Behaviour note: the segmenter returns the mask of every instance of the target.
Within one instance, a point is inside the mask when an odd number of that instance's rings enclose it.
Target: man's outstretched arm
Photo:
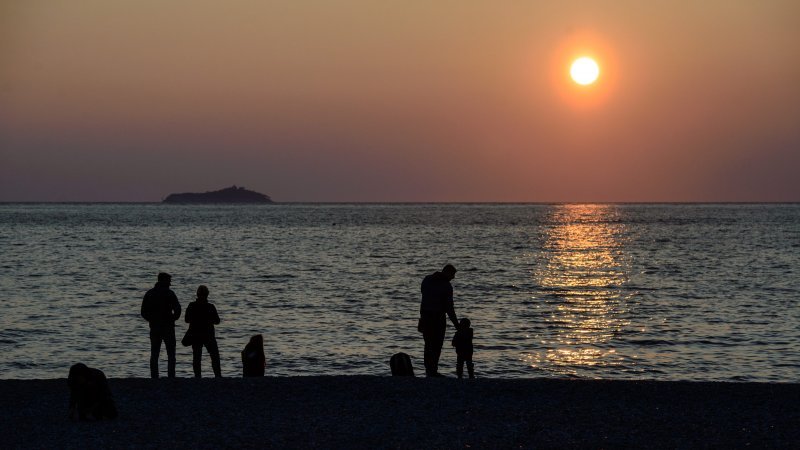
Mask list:
[[[446,312],[451,321],[457,330],[459,326],[457,316],[454,309],[454,305],[452,299],[449,302],[448,308],[447,308]]]

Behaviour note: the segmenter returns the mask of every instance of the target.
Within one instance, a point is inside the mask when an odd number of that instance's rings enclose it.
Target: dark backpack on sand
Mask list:
[[[409,355],[401,352],[393,355],[390,359],[390,365],[392,376],[414,376],[413,367]]]

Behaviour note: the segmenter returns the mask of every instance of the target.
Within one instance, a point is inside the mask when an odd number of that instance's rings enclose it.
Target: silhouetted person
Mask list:
[[[266,364],[263,343],[263,336],[259,334],[251,337],[241,354],[243,367],[243,377],[263,377],[265,373],[265,366]]]
[[[69,407],[69,417],[73,420],[87,420],[90,415],[96,419],[114,419],[118,415],[106,377],[102,371],[88,367],[81,363],[77,363],[70,368],[68,379],[68,385],[70,390]]]
[[[470,380],[474,378],[474,367],[472,359],[473,355],[473,331],[470,320],[466,318],[462,318],[458,328],[452,340],[452,346],[455,347],[457,355],[457,375],[459,379],[463,378],[463,371],[464,363],[466,363]]]
[[[390,359],[390,365],[392,376],[414,376],[413,367],[409,355],[405,353],[401,352],[393,355]]]
[[[453,324],[457,329],[458,322],[454,308],[453,297],[453,289],[450,281],[455,277],[456,269],[448,263],[443,269],[425,277],[421,284],[422,298],[420,308],[420,317],[418,329],[423,335],[425,344],[424,353],[424,363],[427,376],[432,377],[441,376],[438,371],[438,364],[445,336],[446,324],[446,316],[448,316]]]
[[[215,332],[214,325],[220,324],[220,319],[216,309],[213,304],[208,303],[209,290],[206,286],[202,285],[197,288],[197,299],[188,305],[185,316],[185,320],[189,325],[189,333],[191,334],[193,355],[193,369],[195,377],[201,377],[201,359],[203,346],[205,346],[210,356],[212,363],[212,367],[215,377],[221,377],[220,360],[218,346],[215,337]]]
[[[158,280],[154,288],[150,289],[144,296],[141,308],[141,316],[149,322],[151,347],[150,369],[152,378],[159,378],[158,362],[162,340],[165,344],[168,358],[168,377],[175,378],[176,355],[175,321],[180,317],[181,307],[174,292],[169,289],[171,282],[171,275],[162,272],[158,274]]]

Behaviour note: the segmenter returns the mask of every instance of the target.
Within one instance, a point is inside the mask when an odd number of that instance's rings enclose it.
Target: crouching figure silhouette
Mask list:
[[[96,419],[115,419],[118,415],[105,374],[100,370],[88,367],[81,363],[77,363],[70,368],[68,379],[68,385],[70,389],[69,408],[69,419],[74,420],[88,420],[90,416]]]

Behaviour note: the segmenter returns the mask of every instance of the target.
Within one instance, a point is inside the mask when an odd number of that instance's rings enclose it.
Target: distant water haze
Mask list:
[[[64,378],[70,365],[79,361],[104,370],[110,377],[148,377],[149,344],[147,323],[138,315],[142,296],[154,283],[158,271],[169,271],[184,311],[199,284],[206,284],[223,321],[216,329],[225,377],[241,375],[240,352],[252,334],[264,334],[268,375],[389,374],[388,357],[399,351],[411,354],[418,374],[422,373],[422,339],[416,328],[422,278],[448,262],[460,269],[454,281],[457,315],[470,318],[475,332],[475,361],[478,378],[570,377],[616,379],[763,381],[796,382],[800,369],[800,317],[796,303],[800,297],[800,206],[796,205],[265,205],[261,206],[95,205],[0,205],[0,242],[3,302],[0,331],[0,378]],[[439,369],[451,376],[455,369],[455,352],[449,347],[450,327]],[[178,346],[178,376],[191,377],[191,350]],[[176,330],[179,338],[187,327],[182,318]],[[210,375],[210,363],[205,355],[203,372]]]

